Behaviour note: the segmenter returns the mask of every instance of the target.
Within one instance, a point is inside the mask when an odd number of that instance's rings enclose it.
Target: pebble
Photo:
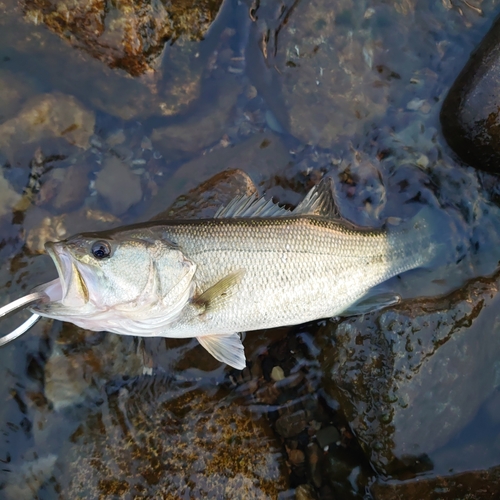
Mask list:
[[[283,369],[279,366],[274,366],[271,372],[271,379],[277,382],[282,380],[286,377],[285,376]]]
[[[328,426],[321,429],[316,433],[316,438],[320,447],[324,449],[332,444],[337,443],[340,439],[340,434],[338,430],[333,426]]]

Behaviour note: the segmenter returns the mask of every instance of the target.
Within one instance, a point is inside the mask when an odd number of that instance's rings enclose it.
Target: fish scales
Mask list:
[[[197,266],[194,280],[199,291],[205,290],[227,275],[242,269],[246,271],[229,298],[209,317],[189,314],[171,327],[171,336],[188,336],[210,334],[214,331],[227,333],[296,324],[338,314],[365,294],[369,289],[395,275],[422,264],[429,242],[424,238],[419,245],[414,239],[408,244],[405,239],[381,230],[354,229],[325,219],[306,216],[276,219],[228,219],[186,222],[164,227],[165,236],[178,244],[183,251]]]

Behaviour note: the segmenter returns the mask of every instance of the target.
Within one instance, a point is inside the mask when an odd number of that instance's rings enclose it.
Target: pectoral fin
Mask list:
[[[207,310],[216,308],[217,304],[231,296],[235,286],[241,281],[245,271],[241,269],[224,277],[192,301],[197,305],[202,307]]]
[[[224,335],[218,334],[197,337],[197,339],[204,348],[218,360],[240,370],[244,369],[246,366],[246,361],[243,346],[239,335],[235,333],[235,334]]]

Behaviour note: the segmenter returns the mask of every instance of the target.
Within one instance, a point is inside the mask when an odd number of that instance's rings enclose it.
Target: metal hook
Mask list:
[[[35,302],[49,300],[48,295],[43,292],[33,292],[33,293],[15,300],[12,302],[0,308],[0,318],[16,311],[24,308]],[[8,334],[0,338],[0,347],[17,338],[28,330],[39,320],[41,316],[35,313],[21,325]]]

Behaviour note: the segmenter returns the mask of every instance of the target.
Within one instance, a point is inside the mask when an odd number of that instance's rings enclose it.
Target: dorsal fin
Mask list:
[[[254,194],[249,196],[240,196],[235,198],[227,205],[220,208],[213,217],[216,218],[239,218],[262,217],[280,217],[292,215],[290,211],[277,205],[271,200],[267,200]]]
[[[303,200],[293,211],[293,215],[314,215],[332,219],[339,219],[340,215],[333,197],[333,185],[331,177],[325,177],[319,183],[311,189]]]
[[[219,208],[213,218],[239,218],[262,217],[284,217],[292,215],[314,215],[327,218],[335,219],[339,219],[340,215],[333,197],[333,187],[331,178],[323,178],[321,182],[310,190],[302,202],[292,211],[290,211],[276,204],[272,200],[268,200],[255,194],[248,196],[239,196],[235,198],[227,205]]]

